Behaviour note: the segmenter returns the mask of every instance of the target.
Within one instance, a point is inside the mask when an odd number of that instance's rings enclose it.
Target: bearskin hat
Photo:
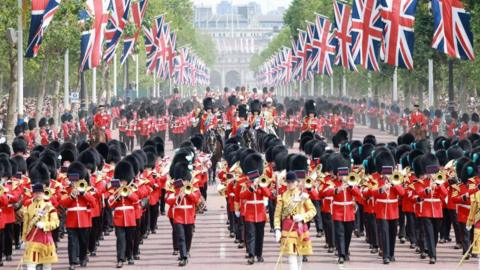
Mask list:
[[[44,117],[40,119],[39,122],[39,126],[40,128],[48,126],[47,125],[47,118]]]
[[[428,153],[422,156],[422,165],[424,172],[428,174],[432,174],[437,173],[440,167],[439,161],[435,155],[430,153]]]
[[[132,163],[125,160],[121,160],[115,167],[114,172],[114,179],[117,179],[121,181],[125,181],[128,183],[132,182],[135,177],[134,169]]]
[[[90,149],[87,149],[85,150],[79,154],[77,161],[78,161],[84,165],[89,171],[89,173],[92,173],[96,171],[97,167],[96,165],[97,165],[95,154],[91,151],[88,150]]]
[[[241,118],[247,118],[248,116],[248,108],[246,104],[240,104],[237,109],[238,112],[238,116]]]
[[[203,142],[203,136],[199,134],[195,135],[190,138],[190,140],[196,149],[200,150],[202,148]]]
[[[464,156],[464,150],[459,146],[457,145],[453,145],[447,149],[447,154],[448,160],[455,160]]]
[[[192,176],[190,172],[189,165],[187,162],[179,162],[175,164],[174,165],[172,171],[172,179],[177,180],[191,181]]]
[[[146,152],[147,159],[147,163],[146,161],[145,167],[150,169],[154,169],[156,164],[156,155],[154,153],[150,152],[148,152],[147,154]]]
[[[363,144],[367,144],[368,143],[374,145],[378,144],[377,143],[376,137],[375,136],[370,134],[371,135],[366,135],[363,140]]]
[[[255,112],[260,113],[261,111],[262,104],[261,103],[259,100],[253,100],[250,104],[250,112],[255,113]]]
[[[331,172],[335,175],[339,174],[338,173],[338,169],[344,167],[349,168],[351,167],[351,163],[350,160],[344,158],[341,154],[337,153],[333,153],[335,154],[331,154],[328,159],[328,163],[330,163],[331,167],[330,166]]]
[[[315,115],[317,114],[317,110],[316,106],[315,101],[310,99],[311,100],[307,100],[304,105],[305,115],[313,114]]]
[[[213,99],[210,97],[208,97],[203,100],[203,104],[204,110],[212,110],[213,108]]]
[[[374,161],[377,172],[379,172],[381,173],[383,168],[386,167],[390,167],[394,168],[395,166],[395,160],[391,152],[389,151],[382,151],[382,152],[375,156],[375,160]]]
[[[443,116],[443,112],[441,110],[437,109],[436,111],[435,109],[435,115],[437,118],[441,118]]]
[[[253,180],[259,177],[263,174],[264,168],[264,162],[261,155],[257,153],[253,153],[246,156],[241,164],[242,171],[252,180]]]
[[[471,116],[471,120],[476,123],[480,122],[480,117],[478,113],[477,112],[473,112]]]
[[[25,140],[17,137],[17,138],[14,139],[12,143],[12,148],[14,153],[26,153],[27,151],[27,144]]]
[[[71,163],[75,161],[76,157],[76,153],[71,150],[67,149],[60,151],[61,166],[62,165],[67,161]]]
[[[467,184],[468,180],[478,175],[478,170],[477,170],[475,165],[473,162],[469,161],[463,165],[462,169],[459,175],[459,179],[460,178],[462,183]]]
[[[40,162],[35,162],[31,167],[29,171],[29,176],[32,185],[37,184],[41,184],[45,186],[49,186],[50,177],[50,173],[47,166],[44,163]]]
[[[238,104],[238,100],[236,96],[234,95],[230,95],[228,98],[229,105],[231,106],[236,105]]]
[[[0,146],[0,153],[4,153],[8,155],[9,156],[11,156],[11,151],[10,146],[6,143],[1,143]]]
[[[35,129],[37,127],[35,118],[32,118],[28,120],[28,129],[31,130]]]

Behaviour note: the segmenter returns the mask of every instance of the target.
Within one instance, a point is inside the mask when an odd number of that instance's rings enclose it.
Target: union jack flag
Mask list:
[[[164,16],[162,15],[157,17],[156,17],[153,23],[152,28],[148,28],[144,27],[145,41],[145,47],[147,55],[146,64],[147,68],[147,72],[150,74],[156,71],[158,63],[159,37],[160,30],[164,22]]]
[[[473,61],[475,59],[473,47],[473,36],[470,25],[471,15],[465,11],[463,3],[459,0],[432,0],[432,7],[434,15],[434,26],[435,31],[432,44],[432,47],[452,57]]]
[[[106,48],[105,52],[104,59],[106,63],[110,63],[114,56],[121,37],[124,29],[128,21],[131,2],[131,0],[111,0],[109,10],[110,14],[108,23],[106,29],[105,33],[106,43]]]
[[[316,54],[318,53],[318,49],[314,49],[312,43],[315,34],[318,34],[318,30],[317,32],[315,28],[315,23],[309,22],[307,22],[307,37],[306,44],[305,48],[307,52],[307,69],[309,73],[312,73],[314,61],[315,57],[316,59]]]
[[[304,81],[307,77],[308,69],[307,71],[308,66],[307,43],[307,38],[308,34],[304,31],[299,31],[298,38],[296,42],[294,40],[293,53],[293,57],[295,58],[293,62],[295,66],[293,68],[293,76],[298,80]]]
[[[292,51],[290,48],[285,47],[281,50],[280,57],[280,65],[282,82],[284,83],[288,83],[291,81],[292,75],[292,62],[293,58]]]
[[[334,0],[333,2],[335,18],[334,28],[336,29],[335,36],[337,40],[337,52],[335,60],[335,64],[341,66],[346,69],[357,71],[351,52],[352,38],[350,31],[352,22],[351,21],[351,7],[348,5]]]
[[[385,63],[395,66],[406,68],[412,70],[414,66],[413,60],[414,46],[414,28],[417,0],[382,0],[381,16],[385,24],[383,33],[384,39],[382,48]]]
[[[173,76],[174,70],[174,59],[176,56],[176,42],[177,36],[176,32],[172,31],[171,32],[170,34],[169,45],[167,49],[167,53],[166,57],[168,69],[168,78],[170,78]]]
[[[108,0],[86,0],[85,9],[80,11],[80,23],[84,25],[90,20],[92,23],[92,28],[82,31],[80,45],[81,45],[80,53],[81,51],[80,60],[80,71],[95,68],[100,64],[102,57],[102,48],[105,28],[109,15],[107,11],[108,5]]]
[[[120,59],[122,66],[126,60],[132,52],[138,39],[140,33],[142,29],[142,24],[148,4],[148,0],[139,0],[141,1],[134,2],[131,8],[133,20],[136,26],[136,30],[134,36],[126,36],[124,40],[124,45],[121,60]]]
[[[160,33],[158,37],[159,41],[158,40],[159,46],[159,50],[157,51],[159,60],[158,63],[158,67],[157,71],[160,77],[164,79],[167,79],[169,70],[168,71],[167,60],[168,48],[170,41],[170,23],[164,23],[160,29]]]
[[[36,57],[42,42],[44,33],[53,19],[54,15],[59,9],[61,0],[32,0],[31,7],[31,20],[28,44],[25,57],[30,58]]]
[[[314,70],[317,74],[326,74],[330,76],[333,74],[332,64],[334,60],[336,52],[336,45],[335,32],[331,32],[332,28],[332,24],[326,17],[321,15],[317,15],[316,19],[316,23],[313,35],[312,44],[312,49],[317,50],[315,58],[312,65]]]
[[[189,49],[184,47],[182,47],[181,49],[180,47],[178,54],[175,58],[175,82],[178,84],[186,84],[188,81],[188,75],[189,77],[188,70],[189,65],[187,61],[187,60],[189,53]]]
[[[352,55],[354,59],[354,63],[359,65],[368,70],[379,71],[380,69],[378,61],[382,39],[382,33],[384,25],[380,15],[380,2],[377,0],[354,0],[352,12],[352,27],[351,31],[352,39]]]

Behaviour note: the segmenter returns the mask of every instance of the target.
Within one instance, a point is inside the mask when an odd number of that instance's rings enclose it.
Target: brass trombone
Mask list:
[[[402,185],[404,183],[405,179],[405,178],[401,171],[394,171],[392,175],[389,178],[390,183],[395,186],[396,185]]]
[[[86,180],[82,179],[82,180],[77,181],[74,186],[76,191],[80,192],[78,193],[83,193],[87,191],[88,187],[88,184]]]
[[[447,173],[443,171],[440,171],[434,175],[433,180],[436,184],[442,185],[446,181],[448,180],[448,175]]]
[[[186,195],[191,195],[189,194],[193,193],[193,185],[191,183],[187,183],[189,184],[184,185],[182,189],[183,194]]]
[[[270,183],[271,183],[271,179],[269,179],[266,175],[262,175],[259,179],[257,183],[258,186],[262,188],[266,188],[269,187]]]
[[[346,184],[350,186],[357,186],[361,184],[362,180],[358,173],[352,172],[348,174],[345,179]]]

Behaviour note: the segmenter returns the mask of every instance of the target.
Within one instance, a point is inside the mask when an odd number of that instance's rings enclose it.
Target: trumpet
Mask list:
[[[132,187],[128,185],[123,185],[125,186],[120,187],[119,196],[122,197],[127,197],[133,192],[133,188]]]
[[[0,196],[3,196],[4,195],[6,191],[3,185],[0,185]]]
[[[396,185],[402,185],[404,183],[405,179],[404,175],[399,171],[395,171],[389,178],[390,183],[395,186]]]
[[[358,173],[352,172],[346,176],[345,182],[350,186],[356,186],[360,184],[362,180]]]

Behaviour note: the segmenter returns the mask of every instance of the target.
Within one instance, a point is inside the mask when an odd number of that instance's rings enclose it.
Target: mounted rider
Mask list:
[[[105,106],[102,104],[98,106],[97,111],[94,117],[94,128],[98,130],[104,130],[107,141],[111,140],[111,138],[112,138],[110,129],[111,123],[111,115],[105,112]]]
[[[204,112],[201,117],[200,124],[200,132],[202,135],[206,133],[209,129],[217,127],[218,122],[217,118],[213,112],[213,99],[210,97],[206,97],[203,101]]]
[[[316,105],[314,101],[315,100],[307,100],[304,105],[305,115],[304,119],[303,120],[302,127],[301,131],[302,133],[308,131],[315,133],[317,128],[317,125],[318,121],[316,115],[317,117]]]
[[[253,100],[250,104],[250,108],[251,114],[248,121],[251,128],[256,129],[265,129],[265,120],[261,114],[261,108],[262,104],[261,104],[260,100]]]

